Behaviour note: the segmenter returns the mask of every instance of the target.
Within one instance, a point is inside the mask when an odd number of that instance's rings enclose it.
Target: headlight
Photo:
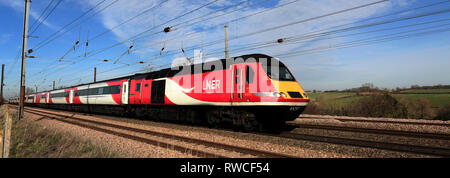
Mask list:
[[[281,92],[280,95],[285,98],[287,98],[287,95],[285,93]]]
[[[277,92],[273,92],[273,96],[278,97],[282,96]]]

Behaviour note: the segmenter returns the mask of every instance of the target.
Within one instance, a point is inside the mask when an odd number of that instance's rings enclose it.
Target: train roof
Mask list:
[[[153,79],[167,77],[172,77],[176,74],[182,69],[179,69],[185,67],[189,67],[192,69],[196,67],[194,66],[201,65],[213,65],[218,63],[219,62],[223,65],[223,69],[227,69],[229,67],[226,63],[227,59],[221,59],[217,60],[211,61],[195,64],[193,64],[182,66],[178,66],[177,65],[178,69],[171,68],[167,68],[156,71],[149,72],[143,73],[138,73],[121,77],[93,82],[81,84],[69,87],[52,90],[38,92],[33,94],[43,93],[51,91],[62,90],[75,87],[93,84],[98,83],[115,81],[130,78],[136,79],[139,78]],[[259,53],[255,54],[249,54],[240,56],[232,57],[232,59],[241,58],[244,60],[237,60],[234,64],[247,62],[245,61],[248,59],[254,59],[256,63],[257,62],[259,62],[261,58],[262,59],[267,59],[269,64],[270,66],[270,60],[268,60],[273,58],[274,57]],[[284,65],[281,61],[277,60],[280,62],[280,65]]]

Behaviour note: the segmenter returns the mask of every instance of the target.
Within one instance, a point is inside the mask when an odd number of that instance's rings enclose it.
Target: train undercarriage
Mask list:
[[[287,106],[238,106],[240,107],[226,106],[219,107],[215,106],[194,106],[140,105],[128,105],[124,106],[116,105],[88,105],[44,104],[27,104],[27,106],[54,109],[78,112],[100,114],[127,117],[133,117],[144,120],[161,121],[181,123],[188,124],[205,126],[217,128],[225,128],[240,131],[278,131],[284,126],[286,121],[294,120],[302,113],[305,108],[304,106],[295,107]]]

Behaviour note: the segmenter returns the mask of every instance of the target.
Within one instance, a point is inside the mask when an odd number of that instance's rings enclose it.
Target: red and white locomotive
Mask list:
[[[149,73],[144,73],[66,88],[27,95],[25,99],[25,105],[68,110],[83,112],[110,114],[128,116],[132,115],[142,118],[161,120],[173,120],[194,123],[203,123],[211,125],[229,125],[234,128],[241,128],[247,130],[263,129],[268,126],[277,126],[283,124],[287,121],[296,119],[303,111],[310,100],[302,88],[284,64],[278,60],[264,54],[251,54],[233,58],[169,68]]]

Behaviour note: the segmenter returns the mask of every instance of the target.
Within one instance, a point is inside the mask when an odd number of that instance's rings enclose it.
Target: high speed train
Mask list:
[[[270,56],[262,54],[251,54],[232,58],[173,67],[147,73],[141,73],[128,76],[74,86],[65,88],[25,95],[25,105],[29,106],[68,110],[72,111],[137,117],[146,119],[157,120],[178,121],[197,124],[205,124],[211,126],[225,126],[245,130],[262,130],[283,125],[287,121],[295,120],[303,111],[310,100],[298,82],[286,66],[279,60]],[[10,103],[17,103],[19,99],[12,99]]]

